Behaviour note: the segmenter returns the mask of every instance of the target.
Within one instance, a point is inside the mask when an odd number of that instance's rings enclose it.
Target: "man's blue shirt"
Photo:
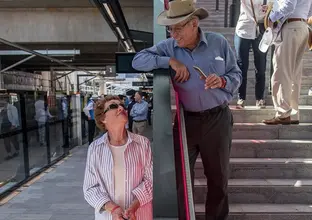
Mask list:
[[[196,48],[192,51],[188,49],[178,47],[176,41],[172,38],[167,39],[162,41],[150,48],[140,51],[134,58],[132,64],[135,69],[148,72],[154,69],[165,68],[169,68],[169,61],[171,57],[175,58],[186,66],[190,73],[190,77],[188,81],[181,83],[173,82],[175,90],[178,92],[180,100],[186,111],[198,112],[213,108],[222,104],[228,103],[232,100],[234,92],[239,88],[242,78],[241,71],[238,66],[235,56],[229,45],[227,40],[220,34],[210,32],[204,33],[199,27],[200,35],[200,40]],[[207,75],[214,73],[225,78],[227,82],[225,88],[217,89],[211,89],[205,90],[204,87],[205,82],[199,78],[199,75],[197,71],[193,69],[193,66],[199,66],[204,72]]]

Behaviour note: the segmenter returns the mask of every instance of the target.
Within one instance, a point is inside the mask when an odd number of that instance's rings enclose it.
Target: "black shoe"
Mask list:
[[[13,158],[13,156],[9,155],[6,157],[5,156],[5,160],[9,160]]]

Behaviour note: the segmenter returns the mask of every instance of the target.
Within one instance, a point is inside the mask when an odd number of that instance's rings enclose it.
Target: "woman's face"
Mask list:
[[[104,113],[102,117],[103,117],[104,123],[107,129],[111,128],[110,127],[122,124],[123,126],[127,123],[128,119],[127,113],[125,109],[123,104],[118,100],[110,100],[105,103],[104,109]]]

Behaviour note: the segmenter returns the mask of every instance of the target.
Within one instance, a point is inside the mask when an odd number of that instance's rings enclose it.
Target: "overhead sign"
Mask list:
[[[143,82],[134,82],[136,81],[132,82],[132,86],[140,87],[141,86],[153,86],[153,81]]]
[[[7,72],[1,73],[1,85],[2,89],[19,90],[35,91],[35,90],[39,89],[39,90],[43,89],[42,79],[42,75],[24,72],[18,71],[9,71],[11,72]]]

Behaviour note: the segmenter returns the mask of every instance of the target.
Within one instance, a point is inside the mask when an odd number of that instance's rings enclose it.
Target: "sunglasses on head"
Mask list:
[[[110,110],[114,109],[118,109],[119,106],[123,107],[125,110],[125,108],[124,104],[120,103],[121,104],[112,103],[112,105],[111,103],[105,111],[104,109],[104,114]]]

